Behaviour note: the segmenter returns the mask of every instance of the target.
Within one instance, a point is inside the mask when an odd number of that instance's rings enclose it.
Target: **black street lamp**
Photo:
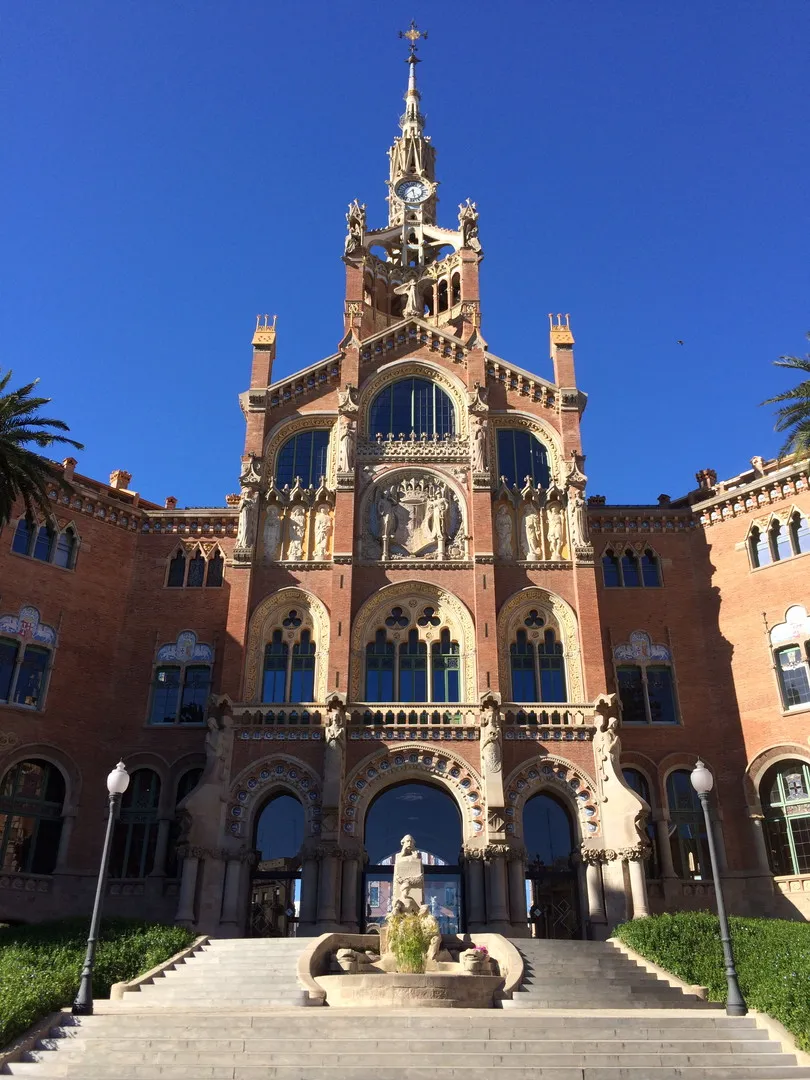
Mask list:
[[[732,1016],[745,1016],[748,1010],[740,988],[734,962],[729,926],[726,914],[718,865],[713,829],[709,811],[708,798],[714,783],[713,775],[703,762],[699,759],[691,773],[691,783],[700,800],[704,814],[720,929],[720,935],[723,951],[727,983],[727,991],[726,1014]]]
[[[124,762],[120,761],[107,778],[107,785],[109,796],[109,810],[105,837],[89,934],[79,990],[72,1006],[73,1015],[93,1015],[92,977],[102,909],[104,891],[106,884],[113,830],[123,793],[127,790],[130,780]]]

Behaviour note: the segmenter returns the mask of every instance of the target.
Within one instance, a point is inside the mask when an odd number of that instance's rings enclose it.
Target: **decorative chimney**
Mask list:
[[[130,473],[120,469],[113,471],[110,475],[110,487],[119,490],[128,490],[132,477]]]
[[[68,457],[63,460],[62,464],[64,472],[65,479],[70,480],[73,478],[74,471],[78,460],[72,457]]]
[[[699,489],[707,491],[711,490],[716,486],[717,480],[717,474],[715,470],[708,468],[696,472],[695,477],[698,483]]]
[[[164,504],[165,509],[170,510],[175,510],[178,502],[177,498],[173,496],[168,496],[170,497],[166,497]]]
[[[606,496],[602,495],[590,495],[587,500],[587,504],[590,506],[604,506],[606,503]]]
[[[669,506],[671,502],[671,496],[667,494],[659,494],[658,498],[658,502],[660,506]]]

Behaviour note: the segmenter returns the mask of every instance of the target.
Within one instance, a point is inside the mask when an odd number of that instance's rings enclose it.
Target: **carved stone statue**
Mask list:
[[[355,429],[354,424],[350,419],[345,419],[340,431],[338,453],[338,472],[343,473],[351,472],[354,467],[355,439]]]
[[[245,549],[251,549],[255,542],[257,525],[259,497],[257,492],[248,488],[243,488],[239,504],[239,519],[235,547]]]
[[[474,472],[482,473],[487,471],[487,427],[485,421],[481,421],[475,427],[473,433],[473,451],[472,455],[473,467]]]
[[[495,521],[495,528],[498,540],[498,557],[505,560],[514,558],[513,543],[513,526],[512,515],[505,505],[501,504],[496,514]]]
[[[586,501],[581,490],[577,488],[570,488],[568,495],[568,513],[571,543],[574,548],[586,546],[589,542],[587,518],[587,506]]]
[[[356,198],[349,206],[346,216],[348,230],[344,246],[344,255],[353,254],[362,248],[366,223],[365,204],[360,205]]]
[[[314,532],[314,558],[321,561],[328,558],[328,550],[332,529],[332,519],[329,507],[321,504],[316,513]]]
[[[593,747],[597,770],[603,784],[620,771],[621,740],[618,733],[619,719],[616,695],[599,694],[595,701],[595,717],[597,728],[593,738]]]
[[[281,532],[281,522],[279,510],[276,504],[270,503],[267,508],[265,519],[263,540],[264,558],[274,560],[277,556]]]
[[[203,773],[198,786],[206,784],[221,784],[226,778],[227,767],[230,761],[233,740],[232,721],[230,716],[226,715],[219,716],[210,711],[206,719],[205,751],[206,759]]]
[[[426,963],[431,964],[436,962],[439,956],[441,949],[441,942],[442,938],[437,921],[430,912],[428,905],[422,904],[419,909],[418,913],[422,929],[425,936],[429,936],[429,944],[426,956]]]
[[[550,560],[560,560],[562,556],[562,551],[564,535],[563,522],[563,507],[558,497],[554,497],[551,490],[546,506],[546,514],[549,554]]]
[[[216,848],[220,844],[227,802],[234,734],[229,700],[225,697],[218,699],[211,696],[206,719],[205,746],[205,764],[202,775],[196,786],[179,804],[185,834],[184,839],[189,845]]]
[[[496,705],[490,703],[482,705],[480,735],[481,745],[480,749],[482,762],[486,774],[500,773],[502,769],[502,750],[500,716]]]
[[[542,558],[542,538],[539,515],[535,509],[529,507],[524,514],[524,556],[527,561],[536,561]]]
[[[459,205],[459,227],[461,234],[462,246],[480,252],[481,246],[478,236],[478,213],[475,204],[468,198],[465,203]]]
[[[290,511],[288,518],[288,538],[287,559],[292,560],[301,560],[303,556],[303,544],[306,521],[306,510],[301,506],[294,506]]]
[[[422,315],[423,311],[419,304],[418,295],[418,288],[419,282],[417,278],[413,278],[400,285],[394,287],[393,292],[398,295],[404,295],[406,299],[403,315],[407,317]]]
[[[420,856],[412,836],[406,834],[401,841],[401,851],[395,856],[394,865],[392,899],[392,910],[397,903],[402,904],[401,911],[405,913],[418,913],[424,901],[424,872]]]
[[[347,384],[342,388],[338,390],[338,410],[341,415],[348,416],[356,414],[359,410],[358,393],[357,387],[352,384]]]
[[[325,748],[323,802],[324,806],[335,806],[339,804],[345,762],[346,722],[345,708],[341,701],[334,700],[329,704],[327,722],[324,730]]]

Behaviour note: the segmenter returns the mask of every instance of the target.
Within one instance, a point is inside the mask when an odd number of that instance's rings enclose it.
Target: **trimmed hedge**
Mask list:
[[[34,925],[0,927],[0,1048],[47,1014],[71,1003],[78,989],[89,927],[88,919],[72,919]],[[102,923],[102,933],[97,949],[93,981],[94,998],[107,998],[113,983],[131,979],[168,959],[193,941],[195,935],[185,928],[144,923],[135,920],[107,919]]]
[[[747,1004],[775,1018],[793,1033],[802,1049],[810,1051],[810,923],[772,919],[731,917],[730,923],[735,962],[741,989]],[[615,936],[646,958],[691,984],[708,986],[710,1000],[726,1002],[726,982],[717,917],[709,912],[683,912],[639,919],[620,925],[615,932]]]

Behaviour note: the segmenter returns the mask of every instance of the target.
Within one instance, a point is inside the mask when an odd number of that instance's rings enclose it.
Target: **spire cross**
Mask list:
[[[420,39],[428,39],[428,33],[418,29],[416,22],[412,19],[409,29],[405,31],[399,31],[399,38],[403,38],[408,40],[410,52],[409,59],[414,58],[417,51],[417,41]]]

